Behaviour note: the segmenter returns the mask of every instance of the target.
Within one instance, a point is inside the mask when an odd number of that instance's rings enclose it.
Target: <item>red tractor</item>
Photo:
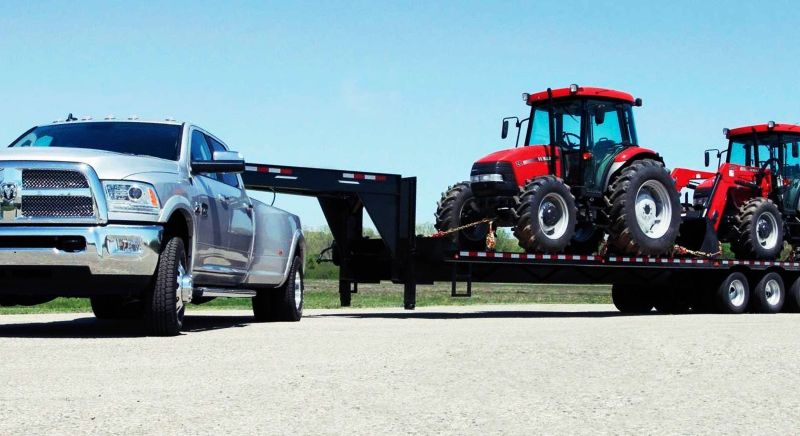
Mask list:
[[[783,249],[784,239],[795,245],[800,240],[800,125],[770,123],[723,130],[729,142],[726,150],[705,150],[705,164],[709,167],[712,151],[719,161],[725,155],[725,162],[719,165],[716,174],[685,169],[675,169],[673,175],[679,189],[686,187],[695,189],[692,204],[686,204],[685,223],[681,228],[681,244],[691,245],[691,241],[704,241],[703,245],[710,248],[717,240],[730,243],[731,250],[738,259],[752,259],[773,260],[778,258]],[[689,225],[692,220],[700,221],[693,231]]]
[[[530,116],[522,120],[512,116],[503,120],[501,138],[508,137],[509,120],[516,120],[517,147],[490,153],[472,166],[470,181],[456,184],[443,194],[436,213],[436,229],[445,231],[490,218],[496,226],[512,227],[521,247],[530,252],[560,253],[566,250],[576,254],[596,252],[602,238],[608,233],[608,249],[624,254],[661,255],[671,250],[678,234],[680,219],[679,195],[662,159],[655,151],[638,146],[632,107],[641,105],[641,100],[619,91],[573,85],[569,87],[522,95],[530,109]],[[485,223],[455,232],[453,238],[460,248],[481,249],[489,227]],[[526,123],[523,146],[519,147],[520,132]]]

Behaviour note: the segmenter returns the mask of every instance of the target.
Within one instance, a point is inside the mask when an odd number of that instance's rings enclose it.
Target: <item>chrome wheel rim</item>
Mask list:
[[[745,287],[743,283],[739,280],[734,280],[729,283],[728,289],[728,296],[729,300],[733,306],[737,307],[741,307],[744,303],[745,299]]]
[[[780,285],[776,280],[772,279],[767,282],[765,286],[765,295],[767,303],[771,306],[774,306],[778,304],[781,298],[781,292]]]
[[[294,300],[296,309],[299,310],[302,304],[303,297],[302,280],[299,270],[295,275],[294,280]]]
[[[185,309],[184,298],[185,287],[187,282],[187,278],[186,269],[183,263],[183,261],[179,261],[177,268],[177,276],[176,299],[176,312],[179,318]]]
[[[669,194],[665,186],[661,183],[655,180],[648,180],[641,185],[636,194],[635,203],[635,215],[637,223],[641,231],[647,236],[651,238],[656,239],[663,237],[669,229],[673,212]]]
[[[756,221],[756,234],[757,240],[760,246],[766,249],[772,249],[777,245],[778,235],[778,230],[777,220],[773,214],[768,212],[763,212],[758,217]]]
[[[542,200],[539,205],[538,212],[538,219],[540,227],[545,236],[551,239],[560,239],[566,232],[569,219],[569,213],[566,202],[561,195],[554,193],[548,193]]]

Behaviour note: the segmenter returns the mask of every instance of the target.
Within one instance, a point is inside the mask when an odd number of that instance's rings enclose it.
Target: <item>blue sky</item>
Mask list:
[[[621,89],[645,100],[637,115],[640,143],[660,151],[669,166],[702,166],[702,149],[723,144],[721,128],[765,121],[800,122],[800,10],[794,2],[592,1],[454,2],[144,2],[0,2],[0,141],[8,142],[33,125],[64,117],[67,113],[162,118],[167,116],[196,122],[221,137],[251,161],[395,173],[418,176],[418,222],[431,222],[436,200],[447,185],[467,178],[472,161],[492,151],[514,145],[499,139],[501,117],[526,114],[519,94],[575,83]],[[298,213],[309,226],[325,224],[315,200],[279,196],[276,204]]]

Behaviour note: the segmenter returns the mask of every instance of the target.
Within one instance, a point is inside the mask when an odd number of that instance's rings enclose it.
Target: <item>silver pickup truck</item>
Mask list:
[[[0,154],[0,306],[41,304],[59,296],[89,297],[96,317],[109,319],[143,317],[150,335],[175,335],[181,331],[186,303],[203,303],[217,297],[251,297],[256,320],[275,320],[298,321],[302,315],[304,240],[298,217],[248,197],[239,174],[245,170],[245,162],[238,153],[230,151],[221,140],[192,124],[171,121],[147,122],[136,120],[76,120],[70,116],[68,120],[29,129]]]

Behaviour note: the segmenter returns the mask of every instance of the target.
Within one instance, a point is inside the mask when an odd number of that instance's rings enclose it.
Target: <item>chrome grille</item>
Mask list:
[[[21,212],[23,216],[31,218],[38,218],[42,217],[53,218],[86,217],[90,217],[94,216],[93,199],[90,197],[42,195],[38,196],[26,196],[23,194],[21,205]]]
[[[24,169],[22,172],[22,179],[23,189],[52,189],[75,188],[89,188],[85,175],[77,171],[45,169]]]

